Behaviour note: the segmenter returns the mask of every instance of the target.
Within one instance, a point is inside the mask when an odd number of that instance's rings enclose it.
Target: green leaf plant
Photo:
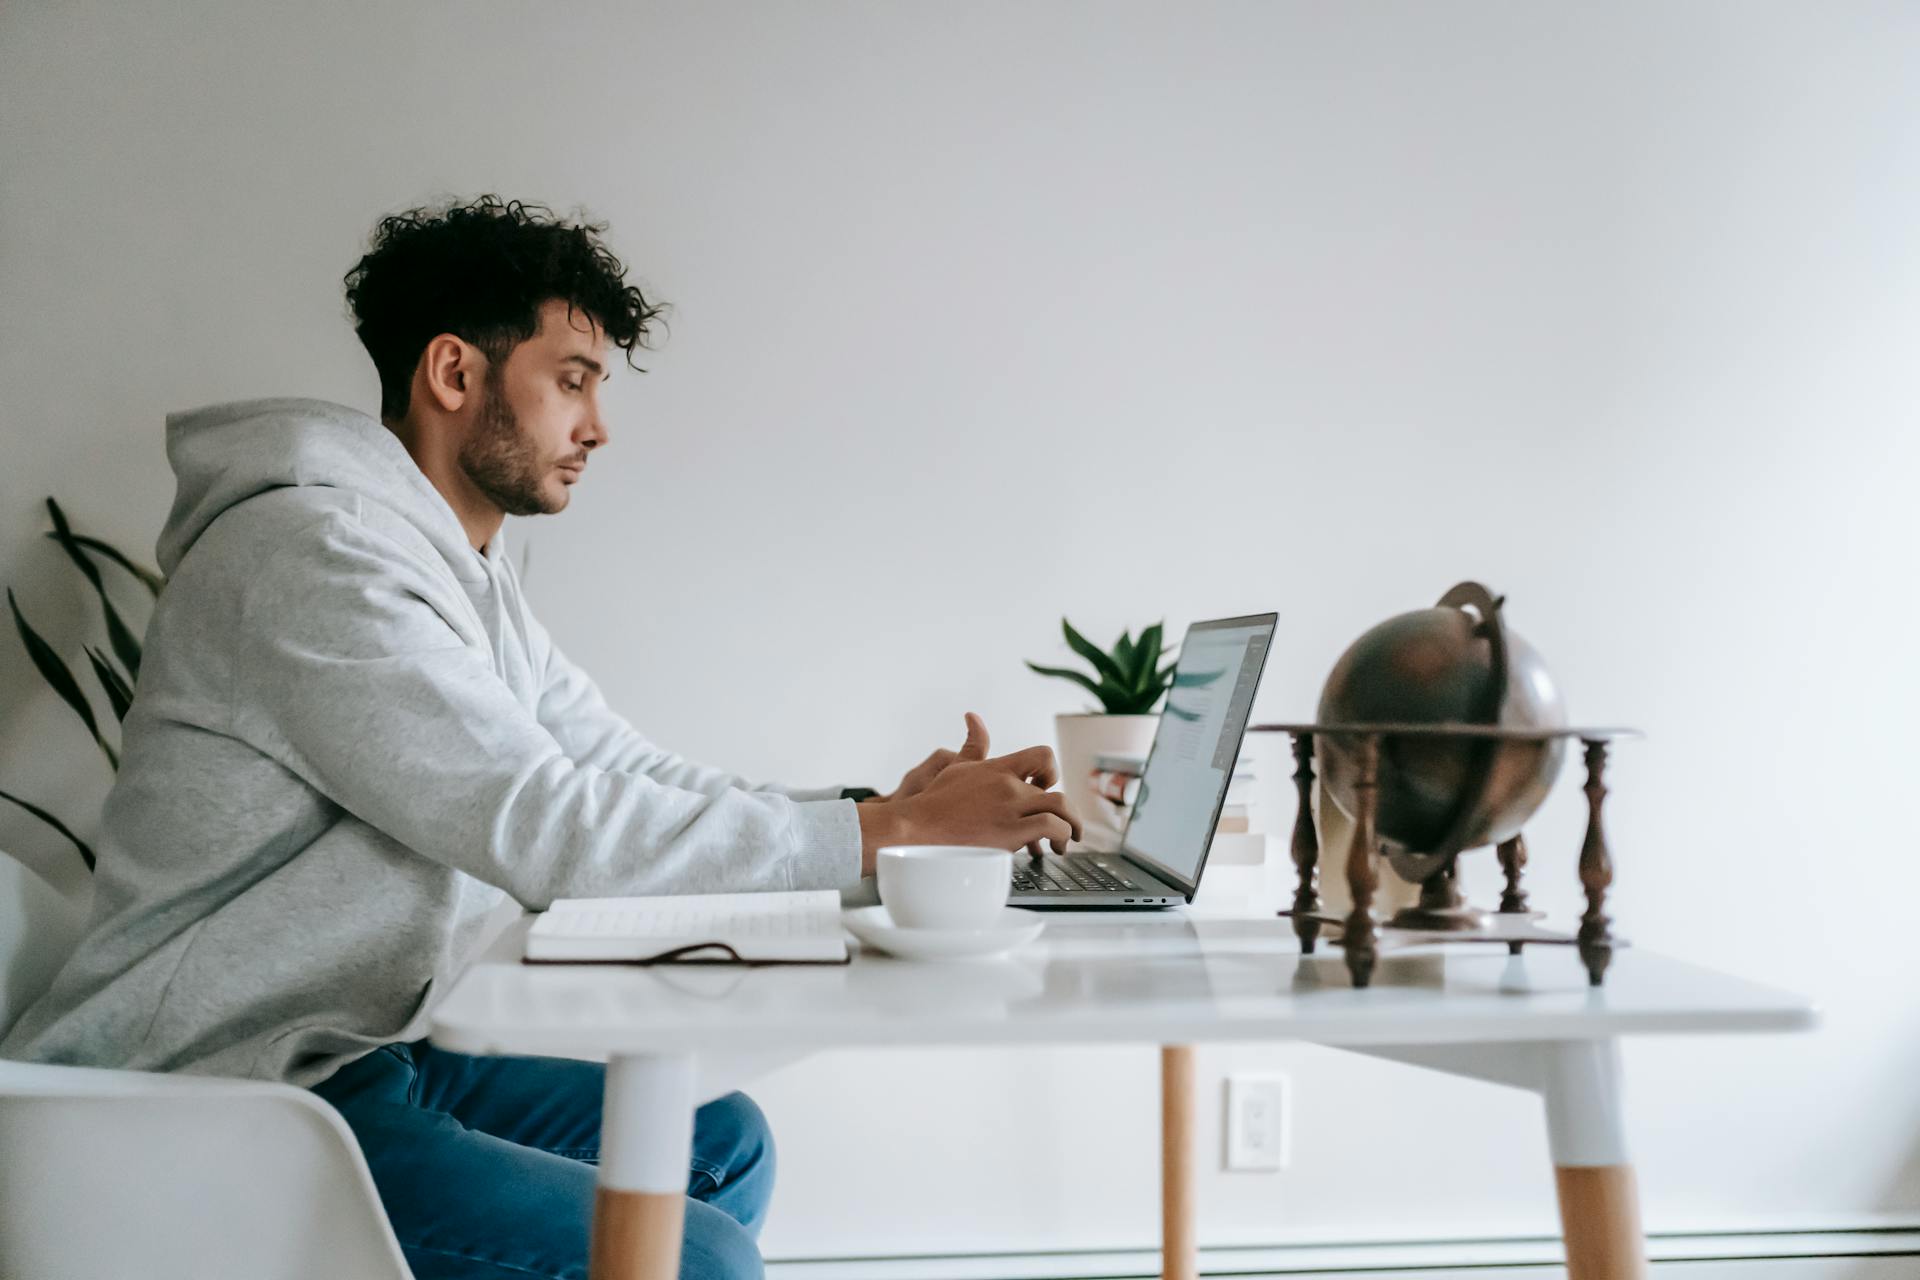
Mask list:
[[[109,598],[96,558],[131,574],[156,600],[165,584],[162,575],[136,563],[120,551],[97,538],[75,533],[57,502],[49,496],[46,503],[54,527],[46,536],[58,544],[92,587],[103,611],[110,653],[90,645],[81,646],[90,667],[118,724],[123,721],[132,703],[142,655],[142,641]],[[48,641],[28,621],[10,587],[6,596],[14,624],[29,657],[43,679],[75,713],[116,772],[120,756],[105,733],[78,676]],[[31,814],[73,844],[90,872],[95,866],[95,853],[70,827],[47,810],[3,789],[0,798]]]
[[[1103,651],[1083,636],[1063,616],[1062,629],[1068,646],[1092,667],[1092,675],[1073,669],[1043,666],[1027,660],[1029,669],[1039,674],[1069,680],[1093,694],[1107,714],[1149,714],[1172,685],[1175,661],[1159,667],[1162,654],[1163,621],[1145,628],[1137,639],[1124,631],[1110,651]]]

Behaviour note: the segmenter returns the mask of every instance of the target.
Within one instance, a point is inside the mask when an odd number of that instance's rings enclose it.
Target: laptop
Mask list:
[[[1158,908],[1192,902],[1237,761],[1277,619],[1275,612],[1194,623],[1185,633],[1171,687],[1118,848],[1023,857],[1016,854],[1009,905],[1024,908]]]

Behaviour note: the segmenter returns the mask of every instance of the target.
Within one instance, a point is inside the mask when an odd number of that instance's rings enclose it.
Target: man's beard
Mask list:
[[[483,397],[474,427],[458,453],[458,462],[471,482],[504,513],[516,516],[557,513],[567,505],[565,493],[554,503],[544,495],[542,483],[547,470],[530,442],[521,436],[516,415],[505,398],[494,366],[489,368],[483,380]]]

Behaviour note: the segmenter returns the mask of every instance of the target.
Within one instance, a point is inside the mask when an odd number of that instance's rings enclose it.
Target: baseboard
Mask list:
[[[1236,1278],[1339,1276],[1344,1280],[1439,1273],[1465,1280],[1480,1272],[1510,1280],[1529,1270],[1552,1272],[1564,1262],[1557,1236],[1502,1239],[1308,1244],[1206,1248],[1199,1253],[1201,1275]],[[1820,1230],[1675,1233],[1649,1236],[1648,1251],[1657,1273],[1670,1269],[1681,1276],[1736,1273],[1710,1264],[1740,1264],[1736,1274],[1763,1277],[1862,1276],[1871,1274],[1839,1260],[1920,1258],[1920,1222],[1898,1226]],[[1150,1280],[1161,1275],[1157,1250],[1117,1250],[768,1260],[767,1280]],[[1889,1264],[1888,1276],[1920,1271],[1920,1264]],[[1821,1260],[1836,1263],[1832,1268],[1812,1266]]]

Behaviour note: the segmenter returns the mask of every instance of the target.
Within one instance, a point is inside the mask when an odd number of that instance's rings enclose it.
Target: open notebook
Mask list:
[[[525,962],[642,963],[846,963],[852,958],[841,923],[841,899],[837,890],[559,899],[537,916],[526,935]]]

